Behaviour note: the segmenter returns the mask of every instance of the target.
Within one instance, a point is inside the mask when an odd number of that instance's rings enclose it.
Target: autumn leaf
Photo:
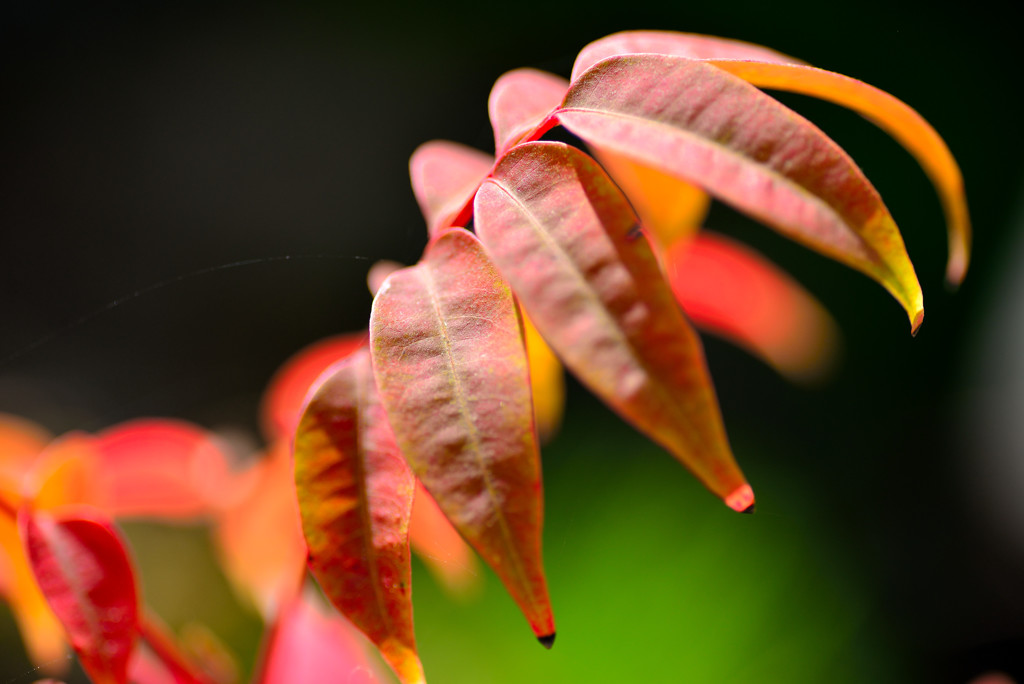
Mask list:
[[[66,630],[70,643],[78,655],[82,666],[96,684],[124,684],[128,681],[127,669],[138,632],[138,602],[134,571],[122,541],[110,523],[92,513],[67,514],[58,518],[24,505],[18,512],[18,525],[34,575],[50,606]]]
[[[699,340],[683,316],[625,198],[595,162],[580,151],[560,143],[522,144],[506,155],[476,196],[475,225],[481,240],[517,294],[534,323],[568,367],[603,400],[688,467],[706,486],[734,509],[743,511],[753,506],[753,496],[730,451]]]
[[[463,229],[452,229],[433,238],[419,264],[391,274],[376,296],[370,318],[370,335],[373,364],[383,402],[400,448],[416,474],[458,530],[496,572],[525,615],[538,639],[549,647],[554,637],[554,623],[541,561],[542,496],[540,467],[523,336],[511,291],[476,239]]]
[[[488,110],[495,138],[495,155],[500,157],[535,128],[560,104],[570,84],[565,79],[539,70],[522,68],[507,72],[496,81],[489,95]]]
[[[423,144],[414,151],[409,163],[411,183],[418,203],[427,222],[429,235],[434,236],[445,228],[454,225],[466,204],[472,199],[473,194],[494,163],[494,158],[472,148],[448,141],[432,141]]]
[[[295,438],[295,477],[303,530],[309,549],[309,567],[332,603],[378,647],[404,684],[425,681],[416,651],[412,624],[411,573],[408,540],[408,525],[415,482],[399,451],[377,395],[368,351],[359,350],[332,367],[304,410]]]
[[[923,317],[923,296],[896,225],[875,190],[845,152],[809,122],[745,82],[702,62],[673,56],[648,54],[611,57],[586,70],[573,84],[557,117],[562,124],[589,144],[693,183],[785,234],[876,279],[904,306],[915,332]]]
[[[591,43],[581,51],[573,67],[573,80],[600,60],[615,55],[649,53],[673,55],[703,60],[760,88],[788,91],[826,100],[860,113],[888,133],[914,156],[936,187],[947,219],[949,254],[946,277],[949,284],[958,285],[965,275],[970,255],[971,230],[962,176],[959,167],[944,141],[927,121],[905,103],[888,93],[857,79],[814,67],[764,47],[710,36],[660,31],[631,31],[613,34]]]

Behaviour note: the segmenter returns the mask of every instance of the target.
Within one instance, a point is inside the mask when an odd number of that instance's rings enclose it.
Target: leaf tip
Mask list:
[[[924,313],[923,308],[919,308],[911,317],[911,335],[916,336],[923,321]]]
[[[737,512],[748,513],[753,513],[755,504],[753,491],[749,484],[743,484],[728,495],[725,499],[725,504]]]
[[[538,642],[547,649],[550,650],[555,642],[556,635],[557,634],[553,632],[547,635],[537,637]]]

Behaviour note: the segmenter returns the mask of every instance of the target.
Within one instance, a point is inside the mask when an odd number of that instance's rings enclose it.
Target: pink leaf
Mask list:
[[[522,68],[504,74],[495,82],[489,97],[488,108],[495,139],[495,154],[499,157],[537,126],[561,103],[569,86],[568,81],[552,74],[532,69]]]
[[[484,177],[488,174],[494,162],[493,157],[472,148],[451,142],[438,140],[422,144],[414,152],[409,162],[412,186],[417,200],[428,225],[428,232],[432,236],[445,228],[452,226]]]
[[[134,571],[121,538],[108,522],[88,516],[56,518],[23,506],[19,511],[19,530],[36,579],[48,602],[67,632],[70,643],[79,656],[83,668],[97,684],[124,684],[127,680],[127,670],[138,632],[138,602]]]
[[[711,59],[755,60],[774,63],[803,63],[796,59],[762,46],[741,41],[697,34],[663,31],[624,31],[606,36],[585,46],[578,55],[573,66],[571,79],[574,83],[582,73],[602,60],[611,56],[648,53],[677,56],[700,60]]]
[[[382,401],[402,452],[416,474],[458,530],[496,572],[525,615],[535,633],[546,646],[553,639],[554,625],[541,558],[542,494],[540,466],[523,335],[511,291],[474,236],[463,229],[452,229],[431,240],[420,264],[391,274],[376,296],[370,319],[371,350]]]
[[[905,308],[915,331],[923,318],[923,296],[898,230],[877,192],[847,155],[813,125],[747,83],[702,62],[679,57],[648,54],[607,58],[582,74],[570,89],[558,118],[564,126],[598,149],[605,149],[693,183],[787,235],[870,276],[887,288]]]
[[[686,465],[707,487],[738,511],[753,505],[753,495],[731,454],[698,337],[683,317],[626,200],[595,161],[577,150],[560,143],[530,143],[518,146],[505,156],[476,196],[475,223],[478,234],[536,326],[569,368],[607,403]]]

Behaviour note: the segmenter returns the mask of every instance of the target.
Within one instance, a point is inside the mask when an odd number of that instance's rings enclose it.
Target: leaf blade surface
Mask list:
[[[393,273],[375,297],[370,323],[370,339],[381,396],[401,449],[414,471],[454,525],[500,577],[541,641],[553,636],[554,625],[541,558],[542,495],[539,455],[533,417],[526,357],[520,324],[510,290],[473,235],[455,228],[433,239],[419,265]]]
[[[875,279],[902,304],[915,331],[923,318],[923,295],[899,232],[877,192],[843,151],[812,124],[747,83],[702,62],[679,57],[645,54],[607,58],[581,75],[570,90],[557,117],[564,126],[598,149],[606,149],[693,183],[780,232]]]
[[[560,143],[529,143],[516,147],[502,161],[477,194],[475,209],[477,233],[512,286],[534,324],[570,369],[610,406],[687,466],[709,489],[738,511],[751,507],[754,497],[731,454],[699,340],[679,309],[626,200],[599,166],[583,153]]]

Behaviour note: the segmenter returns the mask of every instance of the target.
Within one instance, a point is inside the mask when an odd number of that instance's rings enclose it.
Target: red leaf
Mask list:
[[[753,505],[753,494],[732,458],[698,338],[684,318],[628,203],[597,163],[578,150],[559,143],[528,143],[513,149],[498,165],[476,196],[475,223],[478,234],[539,330],[570,369],[603,400],[684,463],[710,489],[738,511]]]
[[[921,290],[895,224],[877,193],[849,157],[812,124],[747,83],[710,65],[680,57],[647,54],[607,58],[587,71],[573,84],[557,117],[564,126],[598,149],[605,149],[693,183],[791,237],[870,276],[887,288],[905,308],[915,331],[924,317]]]
[[[433,239],[419,265],[393,273],[375,297],[369,325],[374,367],[385,408],[403,454],[452,523],[500,577],[545,645],[553,638],[554,626],[541,559],[542,496],[540,467],[523,336],[511,291],[474,236],[455,228]]]
[[[494,163],[493,157],[472,148],[448,141],[431,141],[419,146],[410,158],[410,175],[414,193],[428,225],[428,231],[431,236],[452,225]]]
[[[792,380],[807,382],[818,380],[831,369],[836,355],[839,333],[833,319],[819,302],[790,277],[754,251],[730,240],[705,231],[691,241],[676,243],[664,253],[665,270],[673,291],[689,317],[699,328],[719,335],[749,350]]]
[[[52,609],[67,631],[70,643],[79,656],[83,668],[97,684],[122,684],[127,682],[127,668],[138,633],[138,602],[134,571],[122,541],[112,526],[104,520],[79,517],[56,518],[24,507],[19,510],[19,529],[37,581]]]
[[[499,157],[537,126],[560,104],[569,86],[569,82],[555,75],[533,69],[523,68],[506,73],[495,82],[489,97],[488,108],[495,139],[495,154]]]
[[[295,478],[304,533],[309,547],[309,567],[332,603],[379,648],[403,683],[424,682],[422,667],[416,654],[412,620],[411,583],[408,526],[415,482],[397,447],[377,395],[368,351],[359,350],[332,368],[329,377],[318,388],[303,413],[295,439]]]

